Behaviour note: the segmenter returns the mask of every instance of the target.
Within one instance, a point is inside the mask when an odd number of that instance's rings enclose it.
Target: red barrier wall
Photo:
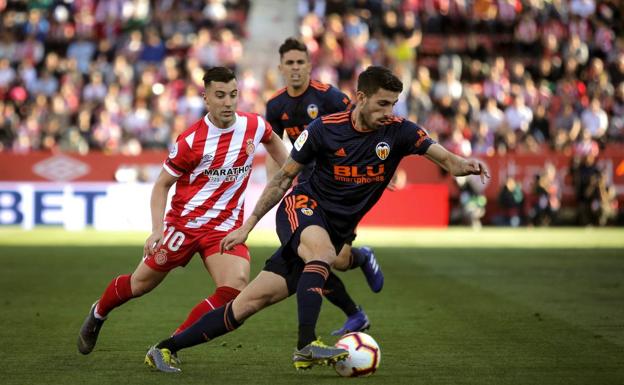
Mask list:
[[[407,187],[402,191],[388,192],[382,197],[381,202],[364,220],[363,224],[372,225],[412,226],[416,225],[431,226],[443,226],[447,224],[448,212],[448,197],[455,195],[457,188],[452,178],[442,172],[436,165],[421,157],[413,156],[403,160],[401,167],[407,173]],[[93,152],[83,156],[72,154],[33,153],[24,155],[0,152],[0,181],[114,181],[115,170],[123,166],[148,166],[157,171],[168,154],[163,151],[147,151],[138,156],[108,155]],[[536,154],[519,154],[482,158],[490,171],[492,177],[485,186],[485,194],[489,201],[488,206],[494,206],[500,187],[507,175],[512,175],[522,182],[523,189],[527,194],[532,191],[534,175],[542,169],[545,163],[550,162],[556,166],[559,180],[562,186],[564,204],[574,204],[574,193],[569,172],[571,157],[546,150]],[[611,146],[600,154],[599,163],[606,171],[611,181],[616,187],[620,203],[624,205],[624,146]],[[263,164],[263,157],[260,153],[256,158],[255,165]]]
[[[416,226],[429,227],[444,227],[448,225],[449,213],[449,192],[447,184],[420,184],[416,185],[408,185],[399,191],[385,191],[380,200],[362,220],[361,226],[373,226],[412,227]]]

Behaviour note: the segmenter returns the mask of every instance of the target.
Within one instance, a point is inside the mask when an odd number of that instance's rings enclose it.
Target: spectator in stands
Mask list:
[[[487,199],[483,193],[482,187],[477,185],[472,178],[462,177],[455,178],[459,190],[458,205],[451,210],[451,223],[466,224],[477,230],[482,227],[481,219],[485,214],[485,208],[487,201]]]
[[[503,111],[499,109],[495,98],[488,98],[485,103],[485,108],[480,111],[479,118],[479,123],[486,126],[489,132],[494,133],[498,133],[505,122],[505,119]]]
[[[561,206],[561,189],[556,177],[556,169],[553,164],[549,163],[545,167],[543,171],[536,175],[534,190],[534,204],[531,210],[531,215],[533,224],[539,226],[548,226],[552,224],[556,221],[559,210]]]
[[[612,141],[621,143],[624,142],[624,81],[622,81],[617,88],[614,98],[612,108],[612,117],[610,121],[610,127],[608,131],[608,136]]]
[[[505,123],[508,129],[515,134],[518,138],[523,139],[528,132],[531,123],[533,119],[533,112],[525,103],[524,95],[517,94],[512,96],[512,103],[504,110],[505,119]]]
[[[578,220],[580,225],[587,225],[591,223],[591,209],[592,199],[590,186],[600,172],[596,163],[596,155],[590,151],[589,153],[580,155],[573,158],[570,171],[575,189],[576,199],[578,208]]]
[[[418,79],[413,79],[409,91],[408,106],[409,116],[409,120],[416,122],[419,124],[423,125],[427,117],[433,108],[433,104],[428,94],[423,92],[421,84]]]
[[[495,223],[506,226],[517,227],[521,224],[523,215],[524,199],[524,194],[520,185],[512,176],[508,176],[498,195],[498,203],[502,212],[500,217]]]
[[[602,170],[597,173],[591,175],[589,183],[584,194],[589,203],[589,223],[600,226],[606,226],[608,222],[616,217],[618,210],[618,203],[614,186],[608,183],[607,174]]]
[[[449,98],[453,101],[457,100],[462,96],[462,92],[463,88],[461,84],[456,77],[455,72],[452,68],[446,69],[446,71],[442,80],[436,82],[433,88],[433,99],[438,102],[444,98]]]
[[[601,107],[601,102],[599,98],[595,97],[591,99],[589,107],[584,109],[581,115],[581,125],[582,129],[588,131],[591,135],[592,138],[601,142],[604,138],[607,129],[609,124],[608,117],[605,111]]]

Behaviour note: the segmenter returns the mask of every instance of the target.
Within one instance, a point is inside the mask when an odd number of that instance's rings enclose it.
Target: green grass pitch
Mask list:
[[[184,269],[176,269],[157,290],[112,312],[93,354],[84,357],[76,351],[77,332],[91,304],[115,275],[131,272],[139,261],[144,233],[67,232],[52,229],[26,232],[16,229],[0,229],[0,384],[342,384],[353,382],[372,384],[568,384],[624,384],[624,229],[486,229],[476,232],[467,229],[431,230],[361,231],[358,244],[373,244],[386,277],[386,286],[380,294],[371,294],[359,270],[341,274],[352,296],[364,307],[372,321],[371,333],[382,347],[381,367],[371,378],[340,379],[331,368],[320,367],[298,374],[290,361],[296,338],[296,305],[293,297],[249,319],[238,331],[181,353],[183,371],[179,376],[150,371],[142,363],[146,347],[167,336],[183,320],[192,306],[212,291],[213,286],[197,257]],[[274,249],[274,235],[260,232],[250,240],[253,259],[252,276],[256,274]],[[336,341],[328,333],[343,323],[344,316],[325,300],[317,330],[327,343]]]

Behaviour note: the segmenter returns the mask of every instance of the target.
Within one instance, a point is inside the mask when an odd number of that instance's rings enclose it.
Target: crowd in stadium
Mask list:
[[[313,78],[333,84],[352,95],[357,74],[371,64],[388,66],[401,77],[405,86],[395,112],[423,125],[434,139],[462,156],[486,156],[495,154],[537,152],[546,147],[581,159],[577,169],[586,169],[605,146],[624,142],[624,5],[612,0],[299,0],[300,34],[312,55]],[[245,0],[189,1],[111,0],[51,1],[0,1],[0,151],[59,150],[82,153],[98,149],[109,153],[138,154],[144,149],[168,147],[179,133],[203,114],[201,69],[220,64],[238,70],[241,95],[239,109],[263,113],[264,101],[281,85],[274,69],[267,69],[265,79],[255,79],[247,68],[239,68],[250,5]],[[580,195],[601,178],[597,173],[578,173]],[[535,222],[549,221],[549,214],[535,214]],[[551,204],[547,211],[557,211]]]

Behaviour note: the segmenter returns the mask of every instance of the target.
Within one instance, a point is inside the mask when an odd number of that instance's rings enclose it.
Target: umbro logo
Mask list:
[[[284,112],[281,117],[281,120],[288,120],[289,118],[288,114],[285,112]]]
[[[333,154],[339,157],[346,157],[347,155],[344,148],[342,147]]]

